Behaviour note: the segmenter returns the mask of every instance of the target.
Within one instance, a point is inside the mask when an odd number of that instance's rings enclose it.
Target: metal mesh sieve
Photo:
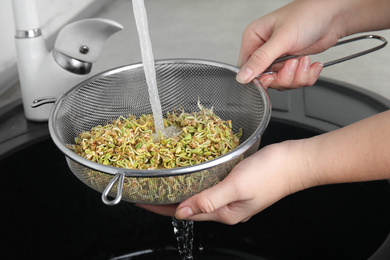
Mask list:
[[[99,164],[83,158],[72,151],[66,145],[74,143],[74,139],[80,132],[89,130],[94,126],[106,124],[120,116],[152,114],[144,72],[142,64],[129,65],[104,72],[77,85],[62,95],[54,105],[49,121],[49,128],[52,139],[58,147],[66,156],[67,162],[72,172],[82,181],[92,188],[103,193],[102,199],[107,204],[117,204],[121,199],[131,202],[149,204],[165,204],[178,203],[195,194],[214,185],[223,179],[240,160],[256,151],[259,147],[261,136],[267,125],[270,117],[270,104],[268,96],[257,80],[245,85],[239,84],[235,79],[238,69],[232,66],[215,62],[200,60],[165,60],[156,62],[156,77],[163,114],[182,107],[187,112],[194,112],[199,110],[197,105],[198,99],[205,108],[213,108],[214,113],[225,120],[232,120],[234,133],[243,128],[243,134],[239,146],[234,150],[218,158],[197,165],[166,170],[143,170],[125,169]],[[107,196],[116,197],[110,201]]]

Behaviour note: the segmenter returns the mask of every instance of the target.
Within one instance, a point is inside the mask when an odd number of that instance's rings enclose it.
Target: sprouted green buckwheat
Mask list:
[[[90,131],[81,132],[75,139],[75,144],[68,146],[77,154],[89,160],[106,165],[129,169],[147,169],[151,170],[162,169],[169,169],[177,167],[189,166],[211,160],[225,154],[238,146],[242,132],[241,128],[235,135],[232,130],[232,122],[223,120],[213,113],[213,109],[206,109],[198,103],[199,112],[187,113],[183,111],[168,113],[164,119],[164,126],[177,128],[176,134],[165,138],[161,133],[156,136],[153,115],[143,115],[138,118],[134,116],[120,117],[106,125],[93,127]],[[141,196],[152,202],[159,199],[163,201],[167,199],[171,201],[190,193],[192,189],[197,189],[196,185],[201,185],[205,181],[218,181],[208,175],[206,179],[203,172],[196,175],[167,177],[161,178],[134,178],[126,177],[123,192],[128,196],[136,198]],[[107,183],[112,176],[91,170],[90,177],[86,180],[93,184],[95,178],[107,178]]]

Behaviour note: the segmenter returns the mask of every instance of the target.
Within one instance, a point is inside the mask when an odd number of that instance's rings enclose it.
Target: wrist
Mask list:
[[[283,142],[288,146],[287,150],[288,154],[288,161],[286,162],[288,166],[288,176],[290,189],[290,193],[292,193],[312,187],[321,185],[321,181],[318,176],[318,172],[316,168],[315,169],[317,159],[314,147],[317,146],[312,142],[317,142],[312,137],[307,139],[294,140]]]
[[[313,173],[312,162],[314,160],[313,155],[310,151],[311,148],[310,139],[301,139],[299,140],[290,140],[272,145],[273,149],[277,152],[279,160],[275,166],[273,167],[277,169],[274,173],[281,174],[275,178],[284,179],[283,185],[283,189],[287,191],[287,195],[315,186],[320,185],[316,177]]]
[[[363,0],[332,0],[332,7],[336,14],[334,18],[334,25],[339,29],[342,36],[346,36],[363,32],[387,29],[390,25],[390,20],[388,19],[390,12],[390,1],[386,0],[375,0],[371,1]]]

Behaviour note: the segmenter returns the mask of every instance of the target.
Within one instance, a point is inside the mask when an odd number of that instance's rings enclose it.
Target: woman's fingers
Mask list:
[[[284,90],[298,88],[304,86],[310,86],[314,84],[318,78],[323,68],[322,64],[318,62],[311,64],[310,57],[305,56],[298,59],[287,60],[279,70],[275,73],[261,76],[259,79],[262,84],[263,88],[274,88],[280,90]],[[277,68],[277,66],[274,66],[273,69]]]
[[[246,209],[248,203],[250,204],[251,197],[252,192],[246,192],[245,178],[242,178],[244,173],[240,170],[234,169],[223,181],[212,187],[197,194],[183,202],[177,207],[176,217],[180,219],[189,219],[199,221],[207,220],[216,221],[227,224],[234,224],[248,218],[248,212]]]
[[[176,211],[177,205],[178,204],[170,205],[152,205],[140,204],[136,204],[137,207],[145,209],[154,213],[155,213],[166,216],[174,216]]]
[[[233,191],[234,187],[229,187],[231,186],[229,181],[225,180],[224,182],[221,182],[211,188],[204,191],[192,197],[179,205],[176,212],[176,216],[179,218],[188,218],[194,215],[200,214],[202,213],[209,214],[214,212],[221,207],[231,202],[236,200],[237,193]]]
[[[253,52],[249,58],[242,66],[240,70],[237,74],[236,79],[239,83],[244,84],[248,83],[267,69],[271,64],[275,60],[279,57],[285,52],[283,45],[277,44],[278,40],[278,36],[273,38],[271,38],[266,42],[259,48]],[[241,57],[246,55],[241,52],[240,55],[240,60],[242,59]]]
[[[183,208],[178,209],[176,214],[176,218],[181,219],[188,219],[196,221],[213,221],[222,223],[232,225],[249,220],[252,215],[248,217],[247,205],[252,203],[249,201],[239,201],[235,202],[232,202],[217,209],[211,212],[207,213],[201,213],[195,214],[190,217],[182,218]]]

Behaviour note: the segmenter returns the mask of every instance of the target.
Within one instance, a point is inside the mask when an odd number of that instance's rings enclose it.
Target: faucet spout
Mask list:
[[[113,34],[123,29],[122,25],[112,20],[100,18],[93,18],[79,21],[66,25],[58,34],[55,44],[54,49],[66,55],[79,60],[93,63],[95,62],[104,45],[105,41]]]
[[[62,68],[76,74],[86,74],[90,72],[92,65],[97,59],[107,39],[113,34],[123,29],[122,25],[114,21],[100,18],[96,18],[92,19],[87,19],[79,21],[66,25],[59,33],[56,40],[53,52],[54,59]]]
[[[92,65],[98,57],[107,39],[113,34],[123,29],[119,23],[106,19],[87,19],[75,22],[67,25],[62,28],[57,37],[53,51],[48,51],[45,41],[41,32],[35,0],[12,0],[14,15],[16,33],[15,34],[15,40],[18,64],[19,78],[25,115],[27,119],[34,121],[47,121],[49,117],[53,104],[48,104],[40,106],[32,106],[35,100],[39,100],[45,97],[57,98],[66,90],[87,78],[91,70]]]

